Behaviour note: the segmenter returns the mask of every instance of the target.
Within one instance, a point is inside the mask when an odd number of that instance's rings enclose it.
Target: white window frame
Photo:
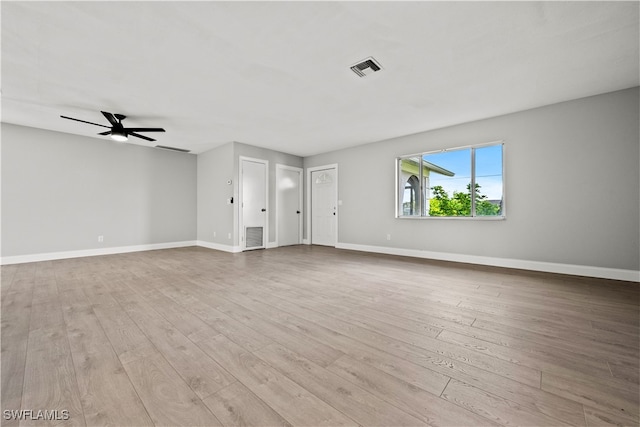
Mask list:
[[[400,219],[419,220],[423,219],[440,220],[506,220],[506,178],[505,157],[506,146],[503,140],[499,140],[486,143],[448,148],[444,149],[434,150],[400,156],[395,158],[395,174],[396,178],[395,195],[395,218]],[[471,192],[471,216],[430,216],[425,214],[426,206],[424,198],[425,190],[423,187],[422,160],[424,155],[452,151],[471,149],[471,188],[475,188],[476,179],[475,172],[475,150],[477,149],[497,145],[502,145],[502,197],[501,214],[493,216],[477,216],[475,210],[475,191]],[[401,178],[400,160],[418,156],[420,160],[418,180],[420,184],[418,195],[419,199],[417,204],[420,210],[420,215],[412,215],[408,216],[402,215],[403,210],[402,205],[404,190],[404,183]]]

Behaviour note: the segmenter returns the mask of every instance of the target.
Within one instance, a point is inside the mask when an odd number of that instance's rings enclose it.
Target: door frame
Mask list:
[[[269,231],[269,216],[270,212],[269,203],[269,161],[267,160],[248,157],[243,156],[239,156],[238,202],[239,213],[238,217],[240,246],[240,251],[247,251],[244,233],[243,198],[243,162],[247,161],[264,164],[265,166],[265,226],[263,232],[263,239],[264,249],[266,249],[268,245]]]
[[[338,163],[325,165],[307,168],[307,177],[306,175],[307,182],[306,187],[307,195],[306,199],[307,207],[306,213],[307,237],[308,244],[313,244],[312,239],[312,206],[311,202],[312,198],[312,194],[311,178],[312,172],[331,169],[335,169],[335,190],[336,222],[335,227],[336,233],[334,247],[338,244],[339,228],[338,226],[339,212],[338,177]]]
[[[278,191],[278,187],[283,169],[286,170],[294,171],[299,173],[299,208],[300,212],[299,231],[298,244],[301,244],[303,239],[303,229],[304,215],[303,202],[304,170],[300,168],[277,163],[275,166],[276,167],[275,200],[276,218],[275,225],[275,232],[276,236],[275,243],[275,247],[279,247],[279,221],[280,211],[278,213],[280,192]]]

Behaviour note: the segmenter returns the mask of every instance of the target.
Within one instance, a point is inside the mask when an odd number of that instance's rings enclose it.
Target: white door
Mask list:
[[[241,159],[240,163],[241,167],[241,192],[240,196],[241,208],[241,228],[240,232],[241,242],[241,246],[243,250],[266,248],[267,204],[267,162]]]
[[[319,245],[335,246],[337,239],[337,200],[336,173],[335,169],[326,169],[322,170],[312,171],[311,176],[311,243]]]
[[[301,200],[302,202],[302,169],[277,165],[276,170],[277,191],[276,195],[277,201],[277,240],[278,246],[296,245],[301,243],[302,225]]]

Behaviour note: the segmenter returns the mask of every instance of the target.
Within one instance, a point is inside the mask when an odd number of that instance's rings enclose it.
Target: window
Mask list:
[[[397,210],[397,217],[480,217],[501,218],[505,217],[503,170],[503,143],[494,143],[485,145],[443,150],[397,158],[398,205]]]
[[[418,178],[414,175],[411,175],[407,180],[405,184],[405,189],[403,207],[403,215],[411,216],[419,214],[419,208],[417,204],[418,198],[418,194],[420,191],[420,187]]]

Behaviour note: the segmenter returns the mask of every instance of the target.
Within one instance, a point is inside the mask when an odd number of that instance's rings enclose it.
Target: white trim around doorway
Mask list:
[[[299,224],[299,239],[298,244],[303,243],[303,230],[304,210],[302,205],[304,200],[303,198],[304,176],[304,169],[277,163],[276,165],[275,192],[275,207],[276,211],[275,224],[275,242],[270,247],[279,247],[279,227],[278,225],[280,212],[277,211],[279,204],[279,194],[278,187],[280,175],[282,170],[290,170],[300,173],[299,200],[301,215],[300,213],[302,219]]]
[[[238,185],[238,233],[239,245],[242,251],[246,251],[246,242],[244,239],[244,235],[243,202],[243,192],[242,188],[243,184],[243,161],[247,161],[264,164],[265,166],[265,215],[265,228],[263,241],[265,250],[267,248],[269,237],[269,219],[270,215],[269,198],[269,161],[267,160],[248,157],[243,156],[239,156],[239,167],[238,172],[239,176]]]
[[[308,244],[313,244],[311,234],[312,227],[311,214],[311,174],[316,171],[334,169],[335,173],[336,215],[336,239],[334,247],[338,245],[339,237],[339,214],[340,210],[338,188],[338,163],[320,166],[310,167],[306,169],[306,226],[307,232],[306,239],[303,239],[303,243]]]

